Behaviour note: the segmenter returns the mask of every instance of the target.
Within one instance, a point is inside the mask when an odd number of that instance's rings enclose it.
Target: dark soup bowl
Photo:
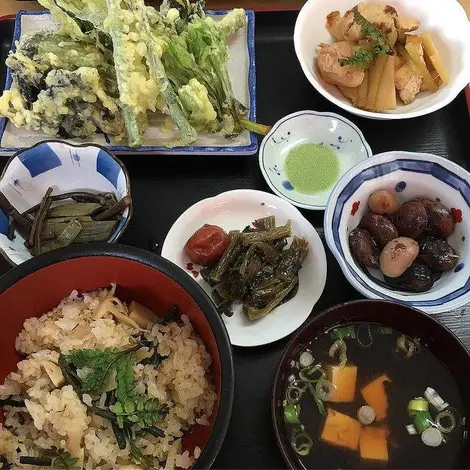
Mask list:
[[[287,345],[275,375],[271,406],[275,435],[285,461],[290,469],[367,468],[470,468],[470,440],[468,436],[470,413],[469,373],[470,353],[452,332],[428,315],[404,305],[385,301],[361,300],[338,305],[314,317],[297,332]]]
[[[0,279],[0,384],[4,382],[5,377],[17,368],[17,363],[24,358],[15,350],[15,340],[22,329],[25,320],[32,317],[38,317],[51,310],[74,291],[88,292],[107,287],[112,283],[116,284],[116,297],[126,303],[134,301],[146,307],[159,316],[163,316],[176,304],[180,312],[188,317],[196,333],[204,344],[212,360],[209,372],[217,398],[209,422],[198,424],[183,435],[182,450],[189,450],[191,455],[197,446],[202,452],[191,468],[206,469],[211,466],[219,451],[229,426],[234,396],[234,369],[231,345],[223,322],[211,301],[200,286],[175,265],[156,255],[146,251],[121,245],[103,244],[88,244],[58,250],[33,258],[10,271]]]

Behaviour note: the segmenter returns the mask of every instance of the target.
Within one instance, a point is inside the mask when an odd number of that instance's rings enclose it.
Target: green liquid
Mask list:
[[[304,143],[293,148],[289,152],[285,162],[285,170],[287,178],[297,192],[305,194],[311,194],[323,191],[331,187],[337,181],[340,171],[339,162],[336,152],[330,148],[311,143]]]

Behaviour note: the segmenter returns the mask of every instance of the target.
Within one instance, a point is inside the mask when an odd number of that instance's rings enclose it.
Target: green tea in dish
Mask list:
[[[303,143],[291,149],[288,154],[285,163],[285,170],[287,178],[297,192],[305,194],[312,194],[324,191],[333,186],[339,177],[340,171],[338,156],[334,150],[328,147],[312,143]]]
[[[298,351],[297,356],[293,357],[286,375],[285,390],[282,406],[285,440],[290,443],[293,455],[299,459],[299,468],[322,469],[391,468],[395,469],[442,468],[457,468],[461,462],[467,439],[466,420],[460,390],[445,365],[417,338],[410,337],[397,330],[373,323],[349,323],[324,331]]]

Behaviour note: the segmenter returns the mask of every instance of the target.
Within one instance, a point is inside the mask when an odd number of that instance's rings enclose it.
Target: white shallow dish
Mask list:
[[[309,316],[314,306],[322,294],[326,281],[327,268],[325,251],[320,237],[312,226],[295,207],[278,197],[268,193],[252,190],[236,190],[223,193],[215,197],[202,200],[191,207],[180,216],[168,233],[162,248],[162,256],[176,264],[192,277],[210,294],[212,289],[199,274],[199,267],[188,265],[190,261],[184,252],[183,247],[191,235],[205,223],[217,225],[228,231],[234,229],[242,229],[257,219],[271,215],[275,215],[277,224],[285,224],[289,218],[292,224],[292,233],[309,241],[309,253],[299,273],[299,289],[295,297],[258,321],[249,321],[242,312],[241,305],[235,307],[232,318],[223,317],[232,344],[238,346],[256,346],[270,343],[285,337],[300,327]]]
[[[344,274],[353,287],[368,298],[398,301],[432,314],[453,310],[461,307],[470,301],[470,173],[449,160],[430,154],[395,151],[377,155],[351,169],[337,184],[332,192],[325,212],[324,227],[326,241],[337,260]],[[459,264],[451,271],[444,273],[430,291],[422,293],[408,293],[388,289],[379,283],[384,279],[379,270],[369,270],[369,275],[357,264],[351,253],[348,238],[351,231],[357,227],[364,213],[368,211],[368,199],[371,193],[380,189],[384,189],[396,192],[402,202],[418,197],[436,198],[453,213],[456,222],[454,231],[447,240],[460,256]]]
[[[106,147],[117,154],[137,154],[141,153],[164,154],[215,154],[250,155],[256,153],[258,146],[256,134],[245,131],[233,138],[228,139],[220,135],[205,133],[200,132],[198,140],[191,146],[168,148],[161,144],[165,142],[174,142],[179,137],[175,134],[169,133],[162,133],[160,129],[166,118],[158,113],[149,113],[149,127],[146,132],[143,146],[136,148],[130,148],[101,134],[96,134],[87,140]],[[228,69],[232,82],[235,97],[245,106],[249,109],[249,117],[251,121],[256,121],[256,92],[254,26],[255,19],[253,11],[247,11],[247,25],[229,38],[229,56]],[[17,128],[5,119],[0,117],[0,154],[10,155],[23,148],[31,146],[47,138],[52,138],[41,132],[29,131],[23,128]],[[48,11],[18,11],[16,18],[13,45],[22,35],[44,30],[50,30],[57,27]],[[216,21],[228,12],[220,9],[220,11],[207,11],[208,15],[213,17]],[[9,89],[11,85],[11,72],[8,68],[5,89]],[[77,144],[82,144],[84,140],[74,139],[68,141]]]
[[[333,39],[325,26],[327,15],[336,9],[342,14],[359,3],[359,0],[308,0],[299,14],[295,25],[294,40],[295,50],[304,74],[316,90],[333,103],[343,109],[354,114],[374,119],[402,119],[422,116],[433,112],[449,104],[470,82],[470,24],[465,11],[457,0],[370,0],[376,4],[388,4],[394,7],[400,15],[412,17],[420,21],[421,27],[418,32],[430,32],[450,74],[450,81],[448,85],[440,87],[436,93],[421,92],[413,103],[406,106],[400,105],[394,110],[383,112],[370,112],[355,107],[345,98],[337,87],[323,82],[316,66],[316,51],[319,43],[332,43]]]
[[[75,146],[65,142],[52,140],[42,142],[13,156],[6,165],[0,180],[0,190],[18,212],[22,213],[41,202],[48,188],[52,186],[54,195],[75,191],[102,192],[110,192],[115,194],[118,200],[131,195],[129,177],[126,169],[122,163],[106,149],[95,145]],[[26,240],[15,230],[15,239],[10,241],[7,235],[9,228],[9,216],[0,208],[0,251],[11,264],[16,265],[34,257],[24,244]],[[106,242],[111,243],[118,241],[132,217],[132,206],[124,211],[116,227]]]
[[[259,165],[266,182],[276,194],[299,207],[312,210],[324,210],[333,186],[321,192],[310,194],[299,193],[287,178],[284,167],[287,156],[292,148],[304,143],[313,143],[333,149],[337,154],[340,166],[339,177],[356,164],[372,156],[372,151],[359,128],[349,120],[339,115],[332,113],[325,113],[307,110],[294,113],[283,118],[275,124],[262,141],[259,154]]]

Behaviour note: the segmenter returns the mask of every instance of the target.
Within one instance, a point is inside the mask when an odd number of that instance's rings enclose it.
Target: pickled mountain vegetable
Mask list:
[[[73,192],[54,195],[52,188],[49,188],[40,203],[20,215],[2,193],[0,193],[0,206],[11,218],[9,237],[13,240],[15,229],[26,239],[25,246],[35,255],[40,254],[77,243],[96,242],[107,241],[115,229],[123,213],[132,203],[130,196],[124,196],[119,202],[114,193]]]
[[[455,224],[451,212],[438,201],[424,197],[419,197],[400,203],[397,193],[389,190],[377,190],[370,195],[368,201],[369,211],[363,215],[358,226],[349,233],[349,246],[353,257],[366,273],[382,286],[402,291],[417,293],[429,291],[440,278],[442,274],[455,268],[459,260],[459,255],[446,239],[454,230]],[[384,281],[367,270],[380,268]]]
[[[314,338],[305,338],[292,350],[283,373],[283,397],[278,401],[283,420],[280,431],[291,446],[289,456],[295,468],[318,469],[370,469],[375,468],[406,469],[456,468],[467,445],[467,416],[462,393],[448,370],[422,340],[381,324],[358,322],[345,322],[328,329],[320,329]],[[331,354],[337,348],[346,356],[343,364],[337,364],[337,354]]]
[[[273,215],[258,220],[241,231],[236,229],[228,233],[228,244],[222,254],[220,249],[201,270],[202,277],[213,288],[212,297],[220,313],[229,316],[233,315],[232,304],[237,301],[243,303],[243,312],[249,320],[257,320],[267,315],[279,305],[286,302],[296,295],[299,284],[299,271],[308,253],[308,241],[294,235],[288,248],[288,240],[292,234],[289,220],[285,225],[277,226]],[[209,237],[200,237],[198,249],[204,251],[209,249],[212,242]],[[206,230],[210,229],[214,233],[226,233],[219,227],[205,225]],[[200,228],[188,241],[186,246],[200,230]]]

